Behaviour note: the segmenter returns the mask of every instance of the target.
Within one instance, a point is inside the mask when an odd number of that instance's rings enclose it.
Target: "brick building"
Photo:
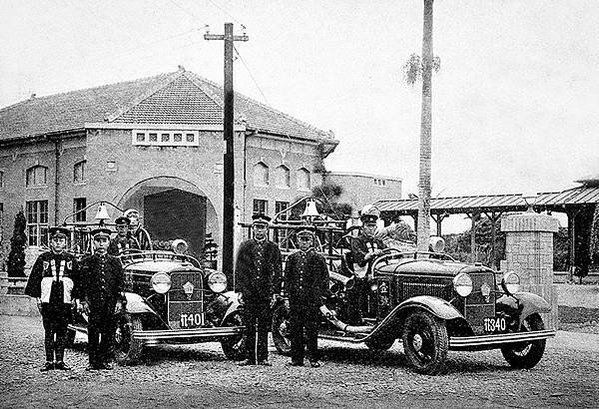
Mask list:
[[[380,200],[389,199],[397,200],[401,198],[402,192],[402,178],[351,172],[331,172],[326,176],[329,181],[343,187],[343,192],[338,202],[351,204],[353,209],[358,211],[368,204],[372,204]]]
[[[177,72],[126,82],[43,97],[37,97],[0,109],[0,220],[3,224],[5,243],[17,210],[23,209],[26,215],[29,246],[46,245],[47,226],[64,222],[93,222],[96,206],[71,218],[73,213],[99,201],[108,201],[122,209],[139,208],[144,224],[156,240],[165,240],[182,237],[188,241],[193,252],[201,253],[205,235],[210,232],[219,245],[222,231],[223,113],[223,92],[221,87],[181,68]],[[272,215],[299,197],[310,193],[312,187],[321,183],[321,175],[315,172],[323,158],[334,150],[339,142],[331,135],[237,93],[235,99],[235,203],[239,221],[248,221],[254,211],[263,211]],[[112,218],[118,213],[109,207]]]

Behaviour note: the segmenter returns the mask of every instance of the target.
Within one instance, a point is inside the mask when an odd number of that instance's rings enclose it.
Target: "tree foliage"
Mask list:
[[[413,86],[417,83],[421,81],[424,68],[423,62],[421,56],[415,53],[413,53],[403,65],[402,69],[404,80],[408,85]],[[441,61],[438,56],[434,56],[432,62],[432,70],[437,73],[441,67]]]
[[[353,210],[351,205],[347,203],[342,203],[338,201],[343,193],[343,187],[335,183],[326,180],[322,185],[317,186],[312,189],[312,196],[317,199],[317,208],[320,213],[334,219],[340,220],[344,220],[351,217],[352,211]]]
[[[492,229],[492,222],[487,216],[481,216],[475,223],[475,244],[474,255],[475,261],[481,262],[486,265],[494,268],[498,266],[492,266],[493,258]],[[466,261],[472,253],[471,244],[471,229],[460,234],[454,235],[449,235],[445,237],[446,244],[445,251],[458,260]],[[497,220],[495,224],[496,238],[494,261],[498,264],[499,260],[505,259],[505,233],[500,231],[500,220]]]
[[[13,235],[10,241],[10,249],[7,266],[8,274],[11,277],[21,277],[25,276],[24,272],[25,266],[25,248],[27,244],[27,238],[25,233],[26,223],[25,217],[22,211],[19,211],[15,217]]]

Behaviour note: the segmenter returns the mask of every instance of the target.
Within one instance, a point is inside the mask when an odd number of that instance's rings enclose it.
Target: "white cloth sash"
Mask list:
[[[52,277],[43,277],[41,284],[41,301],[45,303],[49,303],[53,280],[63,284],[63,303],[71,303],[71,295],[74,285],[72,279],[68,277],[64,277],[65,265],[66,264],[65,260],[61,260],[59,271],[57,271],[55,260],[53,258],[50,263]]]

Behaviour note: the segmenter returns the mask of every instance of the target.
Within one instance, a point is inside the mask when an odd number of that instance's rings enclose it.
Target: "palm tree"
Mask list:
[[[410,58],[403,66],[406,82],[410,85],[414,85],[421,77],[422,81],[422,103],[419,171],[419,200],[417,230],[417,245],[419,251],[428,251],[430,236],[430,209],[431,187],[431,156],[432,134],[432,70],[438,71],[440,67],[440,61],[437,57],[433,58],[433,0],[424,0],[423,36],[422,59],[416,54],[412,54]]]

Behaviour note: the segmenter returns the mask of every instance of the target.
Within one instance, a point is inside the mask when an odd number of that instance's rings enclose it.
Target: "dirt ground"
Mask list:
[[[117,367],[112,371],[86,372],[87,356],[84,343],[79,343],[76,349],[67,351],[66,361],[73,367],[72,371],[38,372],[43,359],[42,327],[39,317],[0,316],[0,408],[40,407],[318,407],[586,407],[597,407],[599,399],[599,334],[559,331],[556,338],[549,341],[543,360],[532,370],[512,370],[497,351],[462,353],[450,352],[446,372],[437,376],[418,375],[408,369],[400,346],[396,344],[389,352],[375,353],[362,346],[350,346],[333,342],[321,342],[324,366],[318,369],[285,366],[288,358],[281,356],[271,347],[272,367],[240,367],[226,359],[217,342],[188,346],[162,346],[149,349],[144,364],[132,367]]]

